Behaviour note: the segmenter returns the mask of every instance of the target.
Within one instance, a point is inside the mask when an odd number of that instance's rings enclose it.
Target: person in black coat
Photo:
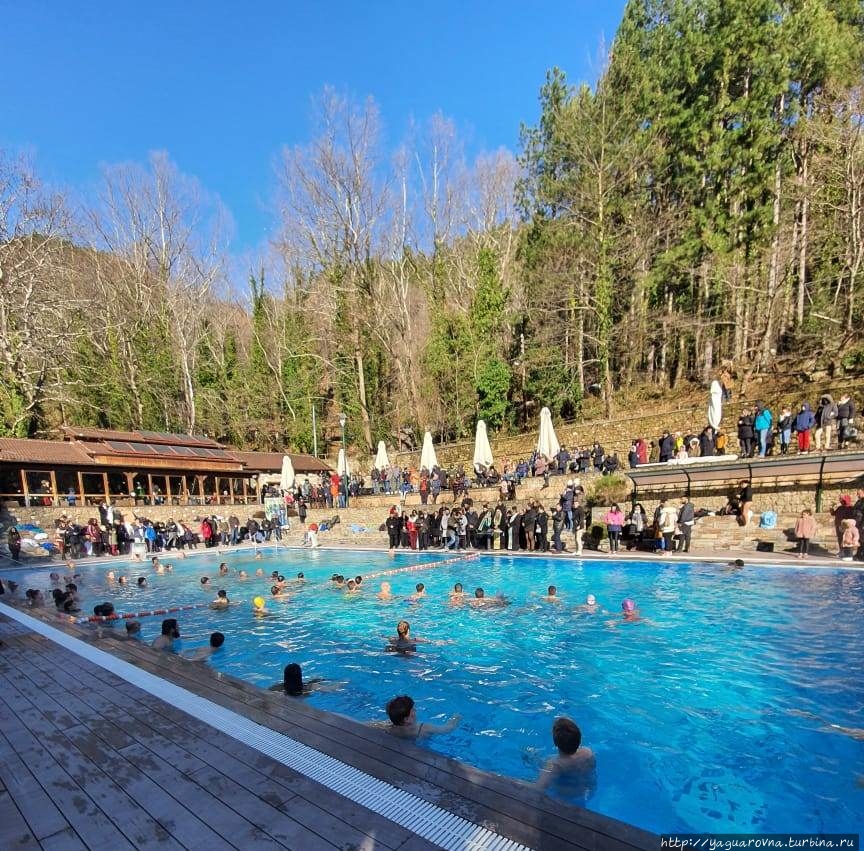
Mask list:
[[[698,439],[701,457],[706,457],[715,455],[715,447],[714,432],[713,428],[709,425],[701,432]]]
[[[674,439],[668,430],[664,430],[659,440],[659,462],[664,463],[670,460],[674,454]]]
[[[750,410],[745,408],[742,411],[737,424],[737,434],[741,449],[741,457],[752,457],[754,451],[755,439],[754,418]]]
[[[549,548],[548,538],[549,520],[549,516],[544,507],[542,505],[538,507],[536,518],[536,526],[537,530],[536,541],[536,549],[542,552],[547,552]]]
[[[389,549],[394,549],[398,547],[400,543],[402,527],[401,517],[395,511],[391,511],[385,522],[385,527],[388,534],[389,544]]]
[[[838,442],[838,448],[843,450],[850,437],[850,430],[854,424],[854,419],[856,412],[854,403],[845,392],[840,398],[837,404],[837,409],[838,415],[837,420]]]

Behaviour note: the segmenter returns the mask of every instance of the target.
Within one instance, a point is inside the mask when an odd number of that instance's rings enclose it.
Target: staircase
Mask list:
[[[776,527],[772,529],[759,528],[760,514],[754,514],[747,528],[739,526],[735,517],[717,515],[697,519],[692,536],[693,549],[726,551],[731,550],[756,551],[759,544],[773,544],[773,553],[793,553],[796,546],[793,531],[798,514],[778,514]],[[817,534],[810,546],[811,554],[836,556],[837,550],[833,518],[827,513],[816,515]]]

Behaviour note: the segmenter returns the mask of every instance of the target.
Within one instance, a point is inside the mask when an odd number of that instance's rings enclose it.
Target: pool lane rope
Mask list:
[[[116,613],[100,616],[96,615],[79,617],[71,619],[74,624],[78,625],[90,623],[98,623],[163,615],[192,610],[205,608],[211,606],[212,602],[201,603],[170,607],[137,612],[120,613]]]
[[[364,576],[364,580],[381,578],[395,575],[403,573],[425,570],[451,564],[473,561],[479,559],[480,553],[469,553],[465,555],[438,561],[418,563],[404,567],[391,569],[386,571],[382,571]]]
[[[155,697],[162,700],[285,766],[418,835],[448,851],[532,851],[528,847],[364,772],[352,766],[146,671],[107,652],[99,649],[19,610],[0,603],[0,613]]]

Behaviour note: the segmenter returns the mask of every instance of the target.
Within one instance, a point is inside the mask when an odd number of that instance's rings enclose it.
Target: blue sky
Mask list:
[[[0,147],[29,150],[44,178],[84,193],[98,181],[100,164],[144,160],[150,150],[167,150],[180,167],[222,198],[235,220],[235,252],[262,243],[272,222],[266,204],[274,183],[273,161],[281,148],[308,140],[312,98],[327,84],[358,97],[373,96],[379,104],[389,138],[397,141],[411,117],[423,121],[439,110],[453,119],[467,139],[468,154],[504,146],[516,150],[520,122],[537,120],[537,94],[549,66],[560,65],[572,82],[595,79],[601,44],[612,42],[626,0],[551,0],[528,4],[514,0],[414,2],[336,2],[157,0],[141,3],[95,0],[0,0],[4,34],[0,62]]]

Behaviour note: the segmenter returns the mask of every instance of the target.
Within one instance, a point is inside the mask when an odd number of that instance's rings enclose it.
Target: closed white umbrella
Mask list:
[[[385,442],[383,440],[378,442],[377,452],[374,464],[376,470],[383,471],[389,468],[390,462],[387,454]]]
[[[473,457],[473,464],[476,471],[479,464],[488,469],[493,463],[493,458],[491,448],[488,438],[486,423],[482,420],[478,420],[476,428],[474,454]]]
[[[286,454],[283,458],[280,480],[280,488],[284,491],[290,491],[294,485],[295,477],[295,471],[290,456]]]
[[[337,473],[341,476],[350,476],[350,471],[348,466],[347,459],[344,449],[340,448],[338,456],[337,467]]]
[[[537,446],[537,450],[539,454],[544,456],[547,460],[551,460],[558,454],[560,447],[552,422],[551,413],[547,406],[541,409],[540,418],[540,428]]]
[[[710,392],[708,408],[708,422],[715,431],[719,428],[722,417],[722,386],[720,381],[715,379],[710,386]]]
[[[420,464],[421,468],[425,467],[430,473],[433,468],[437,466],[437,459],[430,431],[425,432],[421,453]]]

